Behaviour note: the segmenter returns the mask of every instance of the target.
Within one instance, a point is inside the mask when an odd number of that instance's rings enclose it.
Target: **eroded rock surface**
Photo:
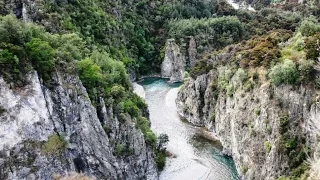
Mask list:
[[[161,70],[161,74],[162,78],[170,78],[170,82],[181,82],[183,79],[183,75],[185,71],[185,59],[183,55],[181,54],[179,46],[175,43],[174,39],[169,39],[166,44],[166,48],[164,61],[162,63]]]
[[[188,121],[198,126],[204,126],[218,136],[223,144],[225,153],[232,156],[235,162],[238,171],[242,179],[276,179],[280,176],[288,174],[294,158],[289,155],[283,148],[283,145],[295,138],[295,143],[300,144],[296,147],[309,147],[313,159],[319,159],[319,153],[320,147],[317,138],[320,134],[320,104],[317,100],[317,91],[311,87],[307,86],[294,87],[292,86],[282,86],[276,87],[266,82],[252,86],[252,89],[247,89],[246,85],[238,84],[236,77],[232,77],[229,83],[233,88],[232,94],[222,90],[218,90],[219,77],[228,69],[225,67],[221,67],[199,76],[186,80],[178,95],[176,103],[180,114],[185,117]]]
[[[56,73],[53,78],[54,83],[49,87],[44,85],[39,78],[36,71],[29,76],[30,85],[17,89],[11,89],[10,85],[0,78],[0,179],[51,179],[56,174],[64,175],[68,172],[80,172],[101,179],[158,179],[155,163],[152,158],[152,149],[146,146],[142,132],[136,128],[130,117],[126,118],[125,122],[120,122],[113,113],[113,107],[107,106],[101,98],[98,110],[92,104],[85,89],[77,76],[68,74]],[[124,155],[116,155],[116,148],[120,143],[124,148],[128,148],[131,152]],[[60,137],[60,141],[52,143],[52,137]],[[63,146],[58,146],[61,142]]]

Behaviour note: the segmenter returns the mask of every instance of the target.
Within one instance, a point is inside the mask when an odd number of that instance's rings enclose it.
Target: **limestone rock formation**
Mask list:
[[[0,179],[49,179],[58,174],[63,176],[68,172],[81,172],[89,176],[93,176],[99,179],[157,179],[157,171],[152,156],[152,151],[150,147],[146,146],[142,132],[136,128],[132,120],[128,116],[126,121],[120,123],[115,115],[113,115],[113,108],[105,105],[101,99],[97,109],[93,106],[84,87],[76,75],[57,73],[53,76],[54,82],[50,87],[44,85],[35,71],[29,76],[29,85],[18,89],[11,89],[10,84],[6,83],[0,76]],[[131,150],[129,154],[118,156],[116,153],[118,144],[128,146]],[[105,129],[101,124],[105,124]]]
[[[185,69],[185,59],[183,55],[181,54],[179,46],[176,44],[174,39],[169,39],[166,44],[166,48],[164,61],[162,63],[161,70],[161,74],[162,78],[170,78],[170,82],[180,82],[183,80],[183,76]]]
[[[194,37],[191,36],[189,41],[188,52],[188,57],[189,67],[192,68],[195,66],[197,59],[197,49],[196,42],[194,38]]]
[[[320,103],[317,99],[317,91],[308,86],[294,87],[287,85],[276,87],[267,82],[259,85],[254,86],[251,90],[245,89],[243,85],[236,85],[237,82],[234,76],[230,82],[234,88],[232,94],[217,90],[217,86],[220,76],[227,70],[226,67],[220,67],[195,78],[190,77],[184,84],[179,93],[176,101],[179,112],[184,117],[190,122],[198,126],[204,126],[210,131],[215,133],[222,143],[225,152],[233,157],[238,171],[243,179],[262,179],[271,180],[276,179],[281,175],[287,174],[294,159],[283,150],[284,141],[292,141],[294,138],[296,145],[300,143],[301,147],[309,147],[311,153],[315,159],[315,164],[319,158],[320,147],[317,140],[316,140],[320,133]],[[286,136],[290,136],[291,139],[286,139],[283,135],[284,122],[287,131]]]

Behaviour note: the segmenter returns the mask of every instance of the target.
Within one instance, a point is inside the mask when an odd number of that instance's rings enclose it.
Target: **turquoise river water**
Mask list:
[[[182,121],[181,121],[176,109],[175,100],[176,99],[180,84],[169,85],[165,79],[153,78],[147,78],[139,84],[143,86],[145,99],[149,107],[150,113],[151,127],[154,132],[158,135],[165,132],[169,137],[169,142],[167,146],[168,151],[174,155],[171,157],[167,158],[167,163],[165,168],[160,175],[160,180],[239,180],[232,158],[225,156],[221,153],[221,146],[217,143],[212,142],[198,136],[197,133],[200,129]]]

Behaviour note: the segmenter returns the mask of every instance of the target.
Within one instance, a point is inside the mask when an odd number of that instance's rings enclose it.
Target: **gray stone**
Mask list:
[[[189,67],[192,68],[195,66],[197,59],[197,49],[196,42],[194,38],[195,37],[190,37],[188,49],[188,55]]]
[[[220,66],[208,73],[199,76],[195,79],[191,78],[185,81],[179,93],[176,101],[178,110],[180,114],[193,124],[199,126],[204,126],[218,136],[224,148],[224,153],[232,156],[242,179],[259,179],[272,180],[276,179],[281,175],[285,175],[289,172],[288,156],[278,149],[278,144],[280,141],[279,128],[280,130],[280,119],[284,113],[288,113],[290,123],[288,126],[290,134],[306,138],[306,145],[311,148],[312,156],[317,162],[319,160],[320,148],[317,138],[320,134],[320,104],[316,102],[316,98],[319,91],[307,86],[296,87],[288,86],[284,86],[274,87],[267,82],[257,85],[250,91],[245,91],[242,84],[237,85],[235,77],[231,78],[229,84],[235,86],[235,91],[231,97],[227,96],[225,91],[220,91],[215,90],[219,80],[219,75],[225,72],[228,67]],[[216,61],[227,61],[229,54],[214,56],[209,62],[213,63]],[[268,141],[272,146],[270,152],[266,152],[263,144]],[[248,171],[242,175],[241,170],[244,167],[248,167]]]
[[[153,157],[152,149],[146,145],[142,132],[135,128],[133,121],[128,116],[126,121],[120,123],[114,115],[112,107],[107,107],[102,98],[98,107],[98,112],[92,104],[84,87],[79,79],[76,75],[66,74],[57,72],[53,78],[54,83],[53,87],[47,88],[41,81],[36,72],[33,72],[29,78],[30,84],[20,89],[14,90],[0,77],[0,106],[5,109],[5,113],[0,115],[0,160],[1,168],[0,179],[51,179],[55,174],[59,174],[63,175],[67,172],[82,172],[87,175],[96,177],[98,179],[159,179]],[[66,148],[56,153],[47,153],[43,151],[43,145],[51,135],[63,135],[66,143]],[[129,144],[134,150],[134,154],[118,157],[113,154],[116,143]],[[110,136],[104,130],[102,124],[111,129]]]
[[[166,48],[164,61],[162,62],[161,69],[161,77],[164,78],[170,78],[170,82],[181,82],[183,79],[183,75],[185,71],[185,59],[183,55],[181,54],[179,46],[177,45],[173,39],[169,39],[166,44]]]

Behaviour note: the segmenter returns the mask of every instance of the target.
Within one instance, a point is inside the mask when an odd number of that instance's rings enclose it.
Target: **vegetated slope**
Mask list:
[[[262,34],[274,28],[287,24],[286,29],[291,28],[299,21],[300,16],[295,14],[276,10],[272,10],[257,12],[236,11],[226,2],[222,0],[216,0],[204,1],[200,0],[168,1],[139,1],[135,0],[123,1],[107,1],[96,0],[86,1],[82,0],[72,1],[0,1],[0,13],[3,15],[14,12],[17,17],[27,21],[32,21],[44,27],[46,31],[56,33],[65,33],[76,32],[84,40],[86,48],[90,51],[94,49],[102,49],[109,53],[110,57],[123,62],[127,68],[139,74],[147,74],[152,73],[149,71],[159,72],[160,65],[163,59],[163,51],[165,44],[167,38],[175,38],[182,44],[186,36],[196,36],[199,52],[209,49],[215,48],[222,48],[226,45],[248,38],[255,34]],[[233,26],[220,26],[224,33],[219,39],[218,43],[212,40],[223,33],[211,28],[201,28],[202,25],[207,26],[216,18],[223,16],[235,16],[234,21],[236,22],[238,17],[244,29],[229,37],[229,31],[233,31]],[[198,24],[198,30],[191,29],[187,24],[194,24]]]
[[[190,77],[185,82],[178,95],[177,103],[180,113],[189,121],[194,124],[207,127],[211,131],[215,132],[221,140],[227,154],[233,155],[239,174],[245,179],[317,179],[315,172],[317,171],[315,167],[319,160],[319,145],[318,137],[320,132],[319,99],[320,79],[319,58],[319,38],[320,26],[315,18],[307,18],[293,31],[280,29],[271,31],[261,36],[255,36],[248,40],[225,48],[224,50],[207,53],[190,72]]]
[[[211,96],[218,97],[225,92],[232,97],[239,87],[229,82],[235,71],[245,83],[242,87],[249,90],[257,88],[261,84],[255,85],[256,74],[245,72],[253,70],[267,74],[273,84],[292,84],[306,82],[315,75],[315,71],[310,71],[311,67],[319,68],[313,60],[318,56],[317,48],[318,32],[317,20],[304,21],[305,29],[292,35],[303,19],[312,14],[320,17],[315,4],[298,4],[294,3],[272,4],[273,8],[266,8],[256,12],[235,10],[223,0],[212,1],[191,0],[177,1],[139,1],[135,0],[123,1],[78,0],[46,1],[1,1],[0,2],[0,14],[5,15],[12,13],[22,21],[16,20],[13,15],[1,17],[0,32],[0,57],[1,97],[0,114],[3,124],[3,148],[7,153],[1,153],[4,170],[0,177],[5,178],[19,178],[32,177],[48,179],[53,174],[67,170],[82,171],[100,178],[121,178],[142,179],[156,176],[153,159],[157,162],[159,170],[164,166],[164,154],[155,149],[156,138],[149,128],[147,108],[143,101],[133,93],[127,72],[135,79],[135,73],[144,74],[158,72],[164,55],[166,38],[175,38],[183,53],[187,53],[187,39],[194,38],[197,50],[196,59],[204,59],[190,72],[193,79],[206,77],[213,67],[224,66],[217,76],[223,82],[214,87],[213,95],[206,95],[204,90],[209,87],[207,80],[195,81],[195,90],[189,90],[191,94],[187,96],[196,108],[192,110],[192,116],[199,117],[200,124],[204,125],[201,111],[203,107],[209,108],[208,101],[214,106],[215,101],[211,101]],[[291,138],[299,140],[279,155],[290,157],[296,155],[293,150],[299,152],[307,146],[300,134],[293,137],[292,132],[284,130],[284,141]],[[255,177],[265,174],[247,165],[242,165],[250,160],[237,160],[243,152],[239,152],[235,157],[239,170],[248,171],[248,177]],[[305,157],[301,152],[296,164],[287,166],[292,170],[300,166]],[[226,46],[249,39],[255,37],[241,45],[222,50]],[[309,83],[306,89],[310,91],[310,99],[314,98],[316,90]],[[274,175],[291,175],[285,166]],[[272,139],[264,144],[267,150],[274,146],[276,139]],[[259,75],[258,82],[264,82],[265,76]],[[280,31],[275,31],[266,35],[269,30],[284,29]],[[205,56],[213,50],[221,52]],[[303,89],[298,92],[297,99],[305,91]],[[247,127],[249,123],[244,123],[239,130]],[[294,118],[289,109],[288,119]],[[214,119],[215,114],[210,113],[210,119]],[[253,74],[251,81],[246,74]],[[241,142],[233,136],[233,142]],[[300,47],[303,37],[305,46]],[[25,23],[20,21],[33,22],[37,24]],[[280,106],[279,111],[287,112]],[[225,96],[226,102],[232,98]],[[193,97],[200,98],[195,103]],[[314,101],[306,99],[307,104]],[[261,142],[262,138],[252,142]],[[252,159],[258,157],[253,153]],[[221,128],[228,129],[226,124]],[[288,45],[285,43],[290,38]],[[307,138],[306,142],[312,141]]]
[[[42,27],[20,21],[11,15],[0,17],[0,70],[0,100],[1,136],[0,150],[1,168],[0,179],[22,179],[26,178],[49,179],[56,175],[63,175],[71,171],[81,172],[99,179],[157,179],[157,165],[160,170],[164,165],[163,152],[157,149],[157,139],[155,135],[150,129],[147,106],[143,100],[132,92],[132,88],[125,67],[121,61],[114,60],[103,50],[87,50],[84,42],[77,34],[51,34],[44,31]]]
[[[122,61],[129,69],[135,69],[138,73],[147,74],[154,69],[156,73],[159,69],[162,60],[160,57],[160,49],[162,48],[167,37],[167,28],[164,26],[172,19],[178,19],[194,17],[202,18],[203,17],[210,17],[221,9],[218,1],[139,1],[135,0],[123,1],[106,1],[96,0],[86,1],[82,0],[74,1],[44,1],[1,1],[0,6],[0,12],[3,16],[13,11],[17,17],[28,21],[32,21],[43,26],[47,31],[56,33],[75,32],[79,33],[86,43],[86,47],[90,50],[97,48],[102,49],[109,53],[112,58]]]

